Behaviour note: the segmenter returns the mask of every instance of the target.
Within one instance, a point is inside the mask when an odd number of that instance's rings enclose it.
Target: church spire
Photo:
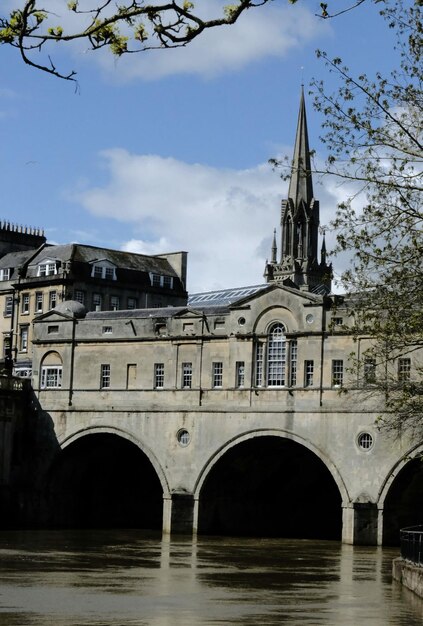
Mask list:
[[[299,112],[291,174],[288,197],[292,199],[295,205],[299,205],[302,199],[308,206],[313,198],[313,192],[310,155],[307,124],[306,112],[303,86],[302,86]]]
[[[276,233],[276,227],[274,230],[272,246],[271,251],[271,263],[276,263],[277,261],[277,252]]]
[[[318,244],[319,234],[319,202],[314,198],[311,171],[311,162],[305,104],[304,91],[302,86],[296,134],[289,187],[287,199],[282,201],[281,214],[281,225],[282,229],[280,255],[280,262],[276,261],[277,251],[275,238],[272,247],[272,254],[270,263],[266,263],[265,275],[267,282],[278,282],[305,290],[326,293],[330,291],[331,285],[332,267],[326,263],[326,251],[325,242],[323,242],[320,264]]]

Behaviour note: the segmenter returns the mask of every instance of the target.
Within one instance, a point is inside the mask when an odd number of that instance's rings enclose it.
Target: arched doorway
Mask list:
[[[58,454],[50,471],[46,490],[47,510],[47,525],[56,527],[77,528],[131,528],[162,529],[163,490],[155,469],[146,455],[137,445],[118,435],[109,433],[96,433],[80,437],[71,443]]]
[[[201,489],[199,500],[198,533],[206,534],[293,537],[301,538],[340,539],[342,530],[341,496],[337,485],[329,470],[320,458],[304,446],[289,439],[276,436],[260,436],[251,438],[233,446],[217,461],[208,474]]]
[[[398,473],[390,486],[384,502],[383,517],[383,545],[398,545],[400,537],[400,529],[405,527],[423,524],[423,460],[421,456],[408,461]]]

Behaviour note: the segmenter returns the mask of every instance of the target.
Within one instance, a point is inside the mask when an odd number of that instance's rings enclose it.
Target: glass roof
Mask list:
[[[203,307],[208,306],[222,306],[229,305],[239,300],[256,293],[264,289],[269,287],[268,283],[259,285],[229,289],[219,290],[193,294],[189,295],[188,301],[188,305],[195,308],[197,306]]]

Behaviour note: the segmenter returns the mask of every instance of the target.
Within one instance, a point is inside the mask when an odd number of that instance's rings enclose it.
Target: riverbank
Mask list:
[[[422,598],[423,598],[423,567],[415,565],[400,558],[396,558],[393,562],[392,574],[394,579]]]

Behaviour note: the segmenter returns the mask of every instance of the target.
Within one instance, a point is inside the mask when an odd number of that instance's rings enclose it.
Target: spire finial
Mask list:
[[[276,263],[277,261],[277,253],[276,234],[276,228],[274,228],[273,239],[271,251],[271,263]]]

